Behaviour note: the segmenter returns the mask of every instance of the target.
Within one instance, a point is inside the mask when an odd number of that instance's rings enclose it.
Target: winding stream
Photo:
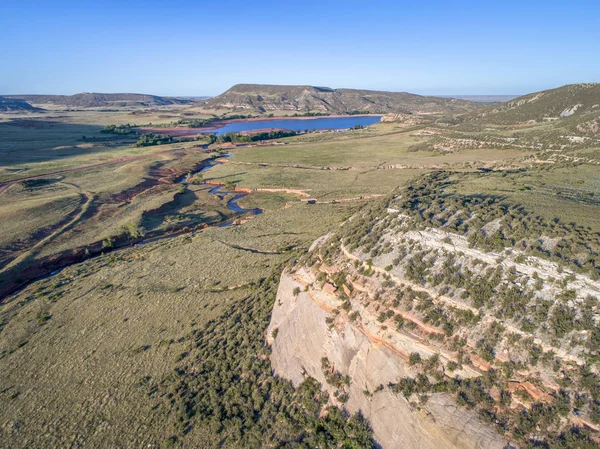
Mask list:
[[[223,190],[225,186],[219,185],[210,189],[208,193],[219,196],[221,198],[225,195],[232,194],[235,196],[228,200],[226,207],[230,210],[238,214],[249,213],[253,215],[259,215],[264,211],[260,208],[246,209],[237,204],[240,199],[248,195],[248,193],[227,191]],[[216,158],[200,170],[185,176],[180,183],[186,183],[188,179],[192,178],[197,174],[206,172],[215,166],[221,164],[220,159],[228,158],[232,158],[234,155],[230,153],[225,153],[222,157]],[[224,227],[233,224],[228,220],[220,225],[220,227]],[[208,186],[209,184],[204,183],[203,185]]]
[[[65,268],[104,254],[106,250],[101,246],[101,242],[97,242],[85,248],[82,247],[72,251],[73,255],[67,258],[60,258],[53,260],[51,264],[39,267],[42,274],[33,276],[13,288],[10,289],[0,295],[0,302],[4,302],[9,297],[17,294],[31,284],[40,280],[57,275]],[[263,213],[261,208],[246,209],[237,204],[240,199],[248,195],[248,193],[240,192],[231,192],[222,190],[225,186],[219,185],[213,187],[209,190],[209,194],[217,195],[220,199],[227,195],[235,195],[227,201],[227,208],[236,214],[232,217],[230,217],[214,226],[223,227],[231,226],[239,216],[246,213],[256,215]],[[183,230],[175,231],[175,232],[151,237],[141,238],[118,245],[110,252],[117,252],[135,246],[139,246],[180,236],[185,233],[194,234],[196,230],[187,231]],[[199,173],[203,173],[209,170],[215,166],[221,164],[220,159],[229,158],[233,157],[233,154],[227,153],[222,156],[206,162],[203,168],[183,177],[179,183],[186,183],[188,179]],[[203,186],[209,186],[209,184],[204,183]],[[74,253],[80,253],[78,256]]]
[[[249,212],[255,215],[261,214],[263,212],[261,208],[246,209],[241,207],[237,202],[240,199],[248,195],[247,193],[242,193],[223,191],[224,186],[216,186],[209,191],[210,194],[221,195],[234,194],[236,195],[227,202],[227,208],[233,212],[242,213],[247,213]]]

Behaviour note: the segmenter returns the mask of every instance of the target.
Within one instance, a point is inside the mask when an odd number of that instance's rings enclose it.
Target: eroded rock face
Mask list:
[[[475,103],[460,99],[423,96],[400,92],[388,92],[350,89],[333,89],[325,87],[303,86],[287,86],[244,84],[238,84],[221,94],[204,102],[203,106],[210,109],[230,108],[253,109],[263,111],[316,111],[330,113],[347,113],[357,111],[365,113],[397,112],[407,114],[417,113],[434,114],[458,111],[465,112],[478,107]]]
[[[272,348],[272,365],[276,374],[289,379],[297,386],[306,376],[315,377],[332,395],[332,402],[337,403],[332,393],[337,389],[327,383],[321,361],[326,356],[334,370],[351,377],[350,385],[344,388],[349,397],[345,407],[352,413],[359,411],[370,421],[375,439],[384,449],[434,449],[472,448],[483,449],[500,449],[506,446],[505,440],[480,421],[475,413],[464,408],[459,408],[448,395],[441,393],[433,394],[425,404],[419,407],[412,405],[401,395],[382,387],[407,375],[407,364],[404,359],[359,325],[347,321],[342,325],[329,327],[326,321],[335,307],[337,299],[313,285],[307,292],[303,290],[315,280],[309,270],[301,269],[295,274],[283,272],[267,335]]]

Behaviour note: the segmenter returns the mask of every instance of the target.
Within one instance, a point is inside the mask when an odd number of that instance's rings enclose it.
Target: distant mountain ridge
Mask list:
[[[16,99],[20,99],[32,104],[51,104],[72,107],[79,107],[142,106],[188,105],[196,102],[192,99],[187,99],[172,97],[164,97],[146,94],[124,93],[81,93],[72,95],[5,95],[4,98]]]
[[[439,95],[443,98],[454,98],[466,100],[471,101],[477,103],[489,103],[487,104],[496,103],[500,103],[512,100],[513,99],[519,97],[519,95],[506,95],[484,94],[479,95]]]
[[[348,113],[407,113],[438,114],[467,112],[479,107],[475,103],[461,99],[424,96],[402,92],[392,92],[350,89],[336,89],[304,85],[291,86],[279,85],[237,84],[222,94],[206,101],[203,106],[208,109],[221,109],[244,110],[263,113],[270,111],[282,110],[300,113],[313,112],[341,114]]]

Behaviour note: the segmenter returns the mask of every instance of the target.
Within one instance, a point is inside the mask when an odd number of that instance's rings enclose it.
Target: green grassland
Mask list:
[[[199,147],[202,142],[195,143],[182,143],[174,145],[139,148],[132,145],[116,146],[112,148],[104,148],[98,149],[88,145],[83,145],[72,147],[65,153],[54,148],[45,148],[41,150],[44,154],[38,161],[25,160],[19,156],[15,156],[13,162],[0,165],[0,182],[5,182],[17,179],[42,175],[59,171],[78,169],[82,167],[105,163],[121,165],[129,159],[150,161],[163,159],[171,151],[185,150]],[[30,152],[26,147],[22,152]]]
[[[197,208],[207,204],[211,212],[194,216],[197,225],[210,222],[229,214],[225,207],[227,198],[219,199],[206,193],[206,189],[190,189],[180,198],[180,185],[160,182],[160,178],[171,177],[171,181],[193,169],[212,156],[198,149],[197,145],[186,144],[162,149],[160,154],[150,154],[138,159],[119,161],[112,164],[20,182],[9,186],[0,196],[0,216],[7,218],[0,222],[0,229],[2,236],[2,250],[0,254],[4,263],[0,270],[0,279],[4,282],[14,281],[14,270],[22,271],[39,262],[40,258],[50,257],[77,248],[85,247],[106,239],[114,238],[130,230],[140,230],[141,233],[167,231],[178,227],[179,223],[168,218],[179,215],[187,203],[197,202]],[[66,163],[86,167],[96,160],[81,155],[74,158],[68,158]],[[34,163],[32,171],[43,170]],[[62,158],[57,164],[65,165]],[[152,217],[152,211],[156,211],[156,217]]]
[[[288,145],[261,147],[255,147],[241,152],[235,161],[243,162],[264,163],[326,167],[348,167],[359,168],[376,167],[382,165],[407,165],[419,167],[424,165],[487,162],[522,157],[527,153],[515,150],[480,149],[448,154],[440,154],[432,152],[408,152],[409,147],[422,141],[423,137],[413,136],[410,130],[390,130],[391,126],[384,124],[373,126],[373,130],[343,133],[326,133],[290,139]]]
[[[111,254],[65,269],[57,276],[35,283],[3,305],[0,362],[2,373],[2,407],[3,439],[10,438],[14,447],[42,447],[81,444],[93,446],[139,446],[149,444],[159,445],[173,433],[191,446],[215,437],[209,424],[199,424],[186,436],[176,430],[176,414],[164,415],[164,407],[170,406],[168,398],[157,399],[148,395],[144,385],[168,379],[182,353],[189,351],[190,345],[187,335],[204,327],[211,320],[226,320],[229,307],[246,302],[253,285],[291,255],[287,252],[272,254],[290,247],[305,248],[315,238],[337,224],[349,214],[348,208],[340,205],[315,205],[307,215],[307,205],[296,205],[288,209],[268,211],[242,226],[210,229],[191,236],[185,236]],[[247,248],[264,251],[258,254]],[[252,353],[244,357],[251,361]]]
[[[283,188],[305,190],[307,194],[319,200],[337,200],[347,198],[356,198],[364,195],[381,194],[387,193],[395,186],[418,175],[422,170],[413,169],[393,170],[385,170],[376,168],[355,170],[315,170],[287,167],[263,167],[255,165],[240,165],[227,163],[217,166],[205,177],[209,180],[237,182],[240,187],[253,188]]]
[[[80,204],[80,196],[69,188],[65,186],[52,192],[37,193],[32,195],[19,195],[23,192],[12,191],[10,195],[3,195],[0,199],[0,221],[2,225],[2,232],[0,238],[0,245],[5,248],[23,240],[27,240],[27,236],[34,235],[44,228],[54,226],[78,208]]]

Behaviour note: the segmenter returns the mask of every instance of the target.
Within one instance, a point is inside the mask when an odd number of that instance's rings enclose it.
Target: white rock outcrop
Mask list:
[[[345,406],[350,413],[360,411],[373,427],[375,441],[384,449],[499,449],[507,447],[506,441],[489,426],[480,421],[477,414],[463,407],[458,407],[449,395],[442,393],[432,395],[426,403],[417,407],[409,403],[401,394],[397,394],[386,388],[376,391],[380,385],[386,386],[409,374],[406,361],[383,344],[377,344],[377,339],[349,321],[341,328],[337,326],[330,329],[326,321],[334,306],[323,299],[326,293],[313,286],[313,292],[304,292],[304,285],[288,273],[283,272],[267,335],[272,348],[272,367],[277,375],[290,379],[296,386],[307,376],[315,377],[331,394],[336,389],[327,384],[321,364],[321,359],[326,356],[338,372],[351,377],[350,385],[346,391],[350,396]]]
[[[572,115],[582,106],[584,106],[581,104],[577,104],[569,108],[564,109],[560,114],[560,117],[568,117]]]

